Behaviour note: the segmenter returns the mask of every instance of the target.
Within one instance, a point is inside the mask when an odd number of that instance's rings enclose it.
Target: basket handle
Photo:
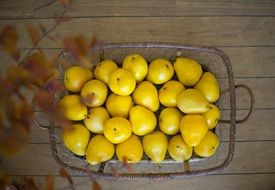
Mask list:
[[[243,123],[243,122],[247,121],[250,116],[252,113],[254,109],[255,105],[255,98],[253,92],[248,86],[243,84],[238,84],[240,85],[235,85],[235,89],[242,88],[246,90],[249,94],[250,98],[250,106],[249,111],[245,117],[241,119],[237,120],[236,121],[237,124]],[[230,123],[230,120],[219,120],[219,123]],[[229,88],[221,92],[221,94],[224,94],[228,92],[229,90]]]
[[[34,117],[33,122],[36,127],[43,129],[48,129],[49,131],[50,127],[42,124],[38,121],[36,117],[35,118],[36,113],[38,113],[36,110],[34,113]]]

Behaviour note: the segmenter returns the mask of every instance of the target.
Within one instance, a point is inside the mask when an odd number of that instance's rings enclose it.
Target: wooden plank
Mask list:
[[[69,35],[82,35],[88,38],[95,34],[102,42],[171,42],[217,46],[275,46],[275,17],[118,17],[104,18],[81,18],[75,19],[62,23],[51,35],[59,39]],[[12,24],[16,26],[20,35],[18,46],[21,48],[30,48],[32,45],[26,33],[25,27],[26,23],[31,23],[35,25],[33,20],[2,20],[0,24],[0,29],[8,24]],[[45,48],[53,48],[62,47],[61,40],[53,41],[46,38],[41,42],[40,47]],[[41,23],[48,29],[56,23],[53,19],[36,19],[36,23]]]
[[[123,190],[127,190],[133,188],[138,190],[142,190],[147,189],[155,190],[178,189],[182,189],[182,187],[191,190],[200,189],[201,185],[203,184],[205,190],[221,189],[226,190],[241,190],[245,189],[254,190],[274,190],[275,186],[274,182],[275,174],[250,174],[248,175],[217,175],[203,176],[188,178],[180,180],[168,180],[155,182],[155,181],[137,181],[115,181],[111,180],[97,179],[97,181],[100,185],[102,189]],[[92,180],[88,177],[72,177],[74,184],[75,189],[82,190],[91,189],[92,185]],[[69,186],[67,180],[58,176],[54,176],[54,187],[59,190],[69,189]],[[30,176],[43,190],[45,186],[45,176]],[[15,181],[20,181],[20,176],[12,176]]]
[[[138,0],[131,1],[123,0],[118,0],[111,2],[107,0],[98,1],[96,0],[88,1],[90,0],[82,0],[80,1],[73,1],[71,6],[72,10],[68,13],[72,17],[83,17],[106,16],[164,16],[202,16],[209,15],[213,16],[222,15],[266,15],[270,16],[275,14],[275,6],[274,2],[269,0],[259,1],[255,0],[229,1],[224,0],[220,1],[210,0],[204,1],[174,0],[170,1],[166,0],[152,0],[154,1]],[[53,17],[54,13],[62,11],[62,7],[58,4],[58,2],[38,0],[22,1],[19,0],[13,1],[4,0],[1,4],[0,9],[0,18],[27,18],[31,17],[38,18]],[[49,4],[50,5],[34,12],[38,7]]]
[[[233,69],[234,75],[236,77],[275,77],[275,66],[274,62],[275,58],[274,51],[275,53],[275,47],[220,47],[229,57],[231,61]],[[8,66],[16,63],[4,50],[0,50],[0,58],[1,56],[0,64],[0,74],[4,73]],[[62,50],[58,49],[42,49],[46,56],[50,58],[52,56],[59,53]],[[24,57],[28,50],[21,50],[21,56]]]
[[[266,141],[262,142],[236,142],[236,147],[233,160],[229,166],[224,172],[225,174],[242,173],[258,173],[275,172],[275,163],[274,159],[275,155],[274,147],[275,145],[275,141]],[[10,158],[3,158],[2,162],[4,170],[8,171],[12,175],[46,175],[49,173],[58,174],[59,167],[50,154],[50,148],[48,144],[33,144],[26,146],[25,150],[24,150],[15,156]],[[74,174],[72,171],[72,175],[78,175],[79,173],[75,172]]]

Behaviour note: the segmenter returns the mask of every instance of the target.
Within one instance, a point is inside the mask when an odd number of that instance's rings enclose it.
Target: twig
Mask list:
[[[47,3],[37,7],[33,9],[33,14],[32,17],[35,13],[35,12],[44,8],[50,6],[56,2],[59,2],[56,0],[52,0],[54,1],[51,1]]]
[[[24,59],[25,61],[27,57],[29,57],[33,50],[34,50],[39,47],[38,46],[38,45],[41,41],[42,40],[50,33],[57,28],[57,27],[62,21],[61,19],[57,21],[56,21],[55,25],[47,31],[44,33],[43,34],[38,40],[27,53],[20,63],[20,64],[23,63]],[[59,16],[62,18],[66,13],[68,9],[66,8],[64,8],[62,14]]]

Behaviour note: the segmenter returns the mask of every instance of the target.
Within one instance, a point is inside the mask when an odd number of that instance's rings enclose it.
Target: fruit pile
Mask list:
[[[121,66],[110,60],[104,60],[96,65],[94,71],[78,66],[70,66],[64,73],[64,85],[70,93],[62,98],[60,103],[64,116],[75,123],[71,127],[63,129],[62,138],[64,145],[73,153],[80,156],[84,156],[88,163],[95,165],[113,158],[114,153],[121,162],[136,163],[143,158],[143,151],[154,163],[159,163],[164,160],[167,152],[173,160],[182,161],[190,159],[192,155],[204,157],[209,157],[214,154],[219,144],[219,139],[213,131],[220,117],[220,111],[214,103],[219,99],[220,91],[217,80],[211,72],[204,72],[200,64],[192,59],[180,57],[175,60],[173,64],[166,59],[160,58],[154,60],[149,64],[140,54],[132,54],[125,57]]]

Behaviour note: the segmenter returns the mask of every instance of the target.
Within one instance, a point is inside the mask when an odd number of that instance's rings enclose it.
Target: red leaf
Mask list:
[[[64,91],[65,89],[64,84],[59,80],[52,80],[48,82],[47,82],[45,86],[44,87],[47,91],[53,94],[60,93]]]
[[[54,97],[54,95],[45,90],[42,89],[38,91],[35,96],[34,99],[38,107],[39,107],[45,112],[49,114],[53,114],[55,113],[57,108],[56,103]]]
[[[16,47],[16,43],[17,43],[19,37],[16,30],[14,26],[9,25],[5,27],[4,27],[0,35],[0,43],[7,52],[17,61],[19,61],[20,56],[20,52],[19,51]]]
[[[54,190],[54,179],[52,175],[50,174],[51,175],[47,175],[45,181],[46,186],[46,190]]]
[[[66,49],[66,50],[70,51],[73,55],[74,56],[78,58],[80,56],[87,56],[87,54],[89,50],[90,46],[87,42],[85,38],[82,36],[78,36],[74,37],[68,37],[64,39],[64,45]]]
[[[69,7],[70,3],[70,0],[59,0],[59,3],[66,8]]]
[[[93,180],[93,185],[92,190],[101,190],[101,187],[99,183],[95,180]]]
[[[65,168],[61,166],[59,170],[59,172],[60,176],[65,178],[69,181],[70,185],[73,185],[73,181],[71,177],[65,169]]]
[[[29,36],[31,39],[34,45],[35,45],[39,42],[40,36],[39,31],[30,24],[27,24],[26,26]]]

